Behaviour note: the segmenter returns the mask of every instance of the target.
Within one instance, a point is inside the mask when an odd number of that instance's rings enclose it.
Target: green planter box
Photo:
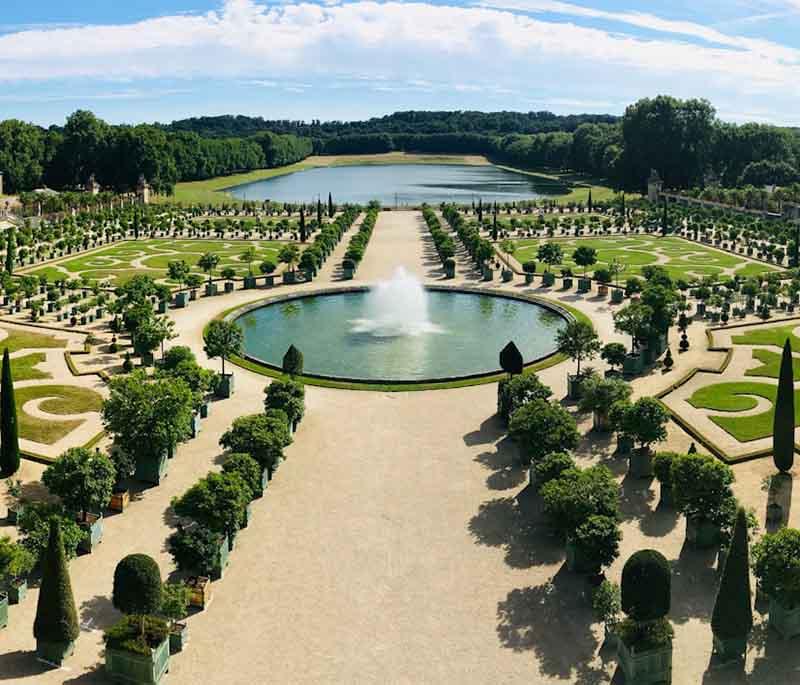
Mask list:
[[[444,265],[445,274],[446,278],[450,279],[455,278],[455,263],[451,262],[446,262]]]
[[[284,284],[295,284],[297,281],[296,272],[286,271],[282,273],[282,279]]]
[[[513,279],[513,273],[514,272],[509,269],[504,269],[502,272],[502,281],[505,282],[511,282]]]
[[[260,484],[260,490],[255,493],[256,498],[260,498],[264,496],[264,492],[268,487],[270,477],[268,469],[262,469],[262,472]]]
[[[218,293],[217,283],[206,283],[205,290],[205,296],[216,296]]]
[[[597,568],[590,565],[588,561],[572,541],[568,538],[566,545],[566,561],[567,567],[570,572],[581,574],[587,574],[596,572]]]
[[[586,377],[577,375],[568,374],[568,397],[570,400],[577,401],[581,399],[583,392],[583,384]]]
[[[636,375],[642,372],[644,368],[644,359],[642,354],[636,354],[630,353],[626,355],[623,365],[623,375]]]
[[[623,302],[624,296],[624,290],[616,288],[611,291],[611,302],[614,304],[619,304]]]
[[[245,513],[244,518],[242,524],[242,528],[247,528],[252,517],[252,503],[248,503],[245,509]]]
[[[687,518],[686,523],[686,538],[687,542],[697,548],[703,549],[711,547],[719,543],[720,537],[720,530],[719,526],[708,521],[694,518]]]
[[[527,273],[526,271],[525,276],[525,281],[526,285],[531,285],[533,282],[534,278],[534,274],[532,273]]]
[[[234,282],[230,281],[226,281],[224,285],[224,290],[226,294],[228,294],[234,291],[235,286]]]
[[[671,683],[672,671],[672,644],[659,648],[638,652],[626,645],[620,640],[618,644],[618,653],[619,665],[625,676],[625,685],[648,685],[652,683]]]
[[[158,313],[162,314],[166,314],[167,310],[167,301],[165,300],[160,300],[158,304]]]
[[[209,414],[209,404],[208,402],[204,402],[200,405],[199,414],[201,419],[207,418]]]
[[[562,280],[562,289],[567,290],[571,289],[573,286],[573,278],[571,277],[563,277]]]
[[[170,656],[182,652],[189,639],[189,629],[188,624],[184,623],[174,622],[170,628],[169,643]]]
[[[494,278],[494,270],[489,267],[485,266],[482,269],[482,276],[484,281],[492,281]]]
[[[175,297],[175,304],[176,308],[184,308],[188,305],[189,297],[189,293],[184,291],[177,293]]]
[[[23,512],[25,508],[25,504],[20,502],[8,508],[7,515],[7,520],[9,524],[13,525],[17,525],[19,518]]]
[[[49,663],[60,666],[64,660],[73,654],[75,642],[53,642],[37,640],[36,653],[38,658]]]
[[[109,676],[117,682],[147,685],[156,685],[160,683],[169,669],[170,647],[170,639],[165,639],[163,643],[151,651],[149,656],[134,653],[117,649],[106,648],[106,669]]]
[[[199,414],[194,414],[191,419],[190,426],[190,433],[192,438],[196,438],[199,434],[201,430],[201,419]]]
[[[224,399],[230,398],[234,391],[234,378],[233,374],[224,374],[220,375],[216,390],[217,396]]]
[[[275,283],[275,276],[273,275],[269,275],[265,276],[265,285],[268,287],[274,287]]]
[[[545,287],[552,287],[555,282],[555,274],[549,271],[545,271],[542,276],[542,285]]]
[[[248,275],[244,277],[244,289],[256,289],[256,278]]]
[[[731,638],[726,638],[720,637],[715,634],[713,636],[713,652],[721,661],[725,662],[740,659],[744,659],[747,646],[748,637],[747,635]]]
[[[101,542],[103,534],[103,520],[102,516],[94,514],[87,514],[87,521],[79,521],[79,525],[84,532],[85,536],[78,546],[78,550],[85,553],[91,553],[96,546]]]
[[[617,434],[617,447],[616,451],[617,455],[625,456],[630,454],[634,448],[634,441],[631,437],[621,434]]]
[[[640,448],[634,450],[630,453],[629,464],[629,474],[635,478],[648,478],[653,476],[653,455],[651,450]]]
[[[8,588],[8,603],[12,605],[21,603],[27,595],[28,587],[27,579],[19,579],[10,581]]]
[[[343,279],[346,280],[351,280],[353,279],[355,270],[351,268],[343,268]]]
[[[777,631],[782,638],[787,639],[800,635],[800,606],[791,609],[787,609],[776,600],[770,598],[769,605],[769,625]]]
[[[588,293],[591,289],[591,280],[587,278],[579,278],[578,280],[577,291],[580,293]]]
[[[212,561],[212,569],[211,576],[212,580],[217,580],[221,579],[229,562],[229,555],[233,545],[232,539],[230,542],[227,536],[222,536],[219,547],[216,552],[215,557]]]
[[[9,600],[8,595],[4,592],[0,592],[0,629],[6,628],[8,624],[8,612]]]
[[[168,459],[166,452],[159,455],[142,459],[137,462],[134,474],[134,478],[139,481],[154,485],[159,485],[162,479],[166,476]]]

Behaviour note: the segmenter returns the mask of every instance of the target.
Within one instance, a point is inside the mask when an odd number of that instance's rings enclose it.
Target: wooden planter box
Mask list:
[[[687,542],[697,548],[701,549],[711,547],[718,543],[720,538],[720,529],[717,525],[705,520],[693,518],[686,518],[686,538]]]
[[[234,391],[234,378],[233,374],[224,374],[220,375],[216,390],[217,396],[224,399],[230,398]]]
[[[75,642],[53,642],[37,640],[36,653],[38,658],[49,663],[60,666],[64,660],[73,654]]]
[[[189,628],[187,623],[173,622],[170,628],[169,641],[169,647],[170,655],[174,655],[183,651],[184,647],[188,642],[189,636]]]
[[[614,304],[619,304],[623,302],[624,296],[624,291],[620,289],[616,288],[611,291],[611,302]]]
[[[598,296],[603,298],[608,296],[609,289],[608,285],[604,284],[600,284],[599,286],[598,284]]]
[[[672,669],[672,644],[654,649],[638,652],[626,645],[620,640],[618,644],[618,653],[619,665],[625,676],[625,685],[647,685],[653,683],[671,683]]]
[[[744,659],[747,646],[748,637],[747,635],[731,638],[723,638],[713,634],[713,652],[721,661],[725,662],[740,659]]]
[[[793,608],[787,609],[776,600],[770,597],[769,604],[769,625],[777,631],[782,638],[787,639],[800,635],[800,606]]]
[[[85,520],[77,520],[78,524],[85,533],[85,536],[78,546],[78,551],[86,553],[91,553],[96,546],[101,542],[103,534],[103,520],[101,515],[97,514],[87,513]]]
[[[555,282],[555,274],[549,271],[547,271],[542,274],[542,285],[545,287],[552,287]]]
[[[12,605],[21,603],[27,595],[28,587],[27,579],[15,579],[10,582],[8,588],[8,603]]]
[[[4,592],[0,592],[0,629],[7,627],[8,623],[8,610],[9,602],[8,595]]]
[[[126,509],[130,502],[130,491],[126,489],[117,492],[113,492],[108,507],[109,510],[115,512],[122,512]]]
[[[631,437],[621,434],[617,434],[617,445],[616,454],[621,456],[625,456],[630,454],[634,448],[634,441]]]
[[[169,669],[170,647],[170,641],[168,637],[161,645],[151,651],[149,656],[134,653],[118,649],[106,648],[106,671],[112,679],[118,682],[146,685],[158,685]]]
[[[206,283],[205,288],[205,296],[216,296],[218,293],[217,283]]]
[[[579,278],[578,280],[577,289],[578,293],[588,293],[591,289],[591,280],[587,278]]]
[[[634,450],[630,453],[629,464],[629,476],[636,478],[647,478],[652,477],[653,473],[653,464],[652,466],[653,456],[652,451],[648,448],[639,448]]]
[[[190,606],[201,609],[205,609],[210,603],[212,595],[212,587],[210,578],[205,576],[192,576],[187,579],[186,584],[191,589]]]
[[[159,485],[162,479],[166,476],[168,465],[167,466],[168,458],[166,452],[159,455],[137,461],[134,477],[137,480],[154,485]]]

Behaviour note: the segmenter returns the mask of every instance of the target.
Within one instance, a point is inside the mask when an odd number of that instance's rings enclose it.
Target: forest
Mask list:
[[[800,136],[796,130],[758,123],[733,124],[720,120],[709,101],[659,96],[643,99],[627,107],[622,117],[589,114],[560,116],[547,112],[403,112],[359,122],[306,122],[233,116],[191,118],[164,125],[113,126],[87,111],[74,112],[63,127],[44,128],[13,119],[0,122],[0,169],[4,174],[6,192],[22,192],[45,184],[56,189],[74,189],[83,186],[93,172],[101,186],[124,192],[134,187],[141,172],[159,193],[170,194],[175,184],[297,162],[312,154],[369,154],[396,151],[485,155],[494,162],[525,169],[569,170],[606,179],[613,187],[640,192],[651,169],[657,169],[669,189],[699,188],[711,183],[730,188],[744,186],[789,185],[800,181]]]

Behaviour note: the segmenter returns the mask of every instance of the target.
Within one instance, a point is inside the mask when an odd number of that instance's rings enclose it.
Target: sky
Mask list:
[[[0,16],[0,119],[17,118],[45,125],[60,124],[75,109],[89,109],[112,123],[166,122],[190,116],[240,114],[276,119],[354,120],[410,109],[469,109],[623,114],[625,107],[639,98],[661,94],[709,99],[723,120],[800,125],[800,0],[573,0],[430,0],[377,2],[361,0],[2,0]]]

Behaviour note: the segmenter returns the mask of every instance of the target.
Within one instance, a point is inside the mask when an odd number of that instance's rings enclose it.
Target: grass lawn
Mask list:
[[[11,360],[12,374],[14,381],[18,381],[37,380],[51,378],[51,374],[36,369],[35,366],[45,361],[47,356],[44,353],[38,352],[26,355],[22,357],[15,358]]]
[[[779,353],[764,349],[753,349],[752,354],[753,358],[761,362],[760,366],[747,370],[745,375],[775,378],[779,377],[781,359],[782,355]],[[800,358],[792,357],[793,376],[793,380],[796,381],[800,380]]]
[[[42,444],[53,444],[67,435],[83,423],[82,419],[57,420],[53,419],[43,419],[29,415],[22,408],[28,401],[46,398],[39,406],[41,410],[54,415],[63,415],[99,412],[102,406],[102,397],[92,390],[77,386],[55,385],[39,385],[19,388],[15,388],[15,402],[18,412],[20,437]]]
[[[563,264],[552,267],[557,271],[560,266],[569,266],[575,274],[583,274],[583,268],[575,265],[571,255],[578,246],[594,248],[597,252],[598,262],[587,270],[590,275],[597,268],[606,267],[615,259],[625,267],[618,278],[622,281],[627,277],[640,275],[644,265],[661,264],[673,278],[689,280],[706,276],[718,277],[735,274],[746,275],[779,270],[774,267],[751,261],[746,258],[705,247],[676,237],[635,236],[613,236],[594,238],[580,238],[524,239],[515,241],[517,248],[513,256],[521,263],[535,261],[539,245],[552,241],[561,245],[564,256]],[[546,265],[537,261],[537,271],[543,271]]]
[[[156,279],[166,279],[168,262],[184,259],[196,274],[204,274],[196,265],[204,252],[212,252],[220,256],[220,264],[213,274],[218,276],[225,267],[232,267],[240,277],[248,272],[248,266],[239,258],[248,248],[255,247],[256,258],[252,265],[256,274],[261,261],[269,259],[278,265],[278,253],[283,244],[278,241],[244,240],[227,241],[219,240],[144,239],[115,245],[85,255],[65,258],[57,262],[29,272],[35,276],[44,275],[51,280],[65,277],[69,279],[85,276],[91,280],[111,280],[114,285],[123,284],[137,274],[147,274]]]
[[[732,413],[736,413],[753,409],[759,404],[753,396],[764,398],[773,405],[767,412],[744,416],[709,416],[713,422],[742,443],[771,436],[773,429],[774,405],[778,386],[755,382],[730,382],[710,385],[697,390],[688,401],[693,407]],[[800,393],[795,391],[795,426],[800,425]]]
[[[731,337],[734,344],[747,345],[766,345],[782,348],[788,338],[794,351],[800,351],[800,338],[794,334],[794,330],[798,328],[798,324],[794,323],[786,326],[783,326],[751,330],[742,335],[735,336]]]
[[[369,155],[347,155],[313,156],[294,164],[276,168],[256,170],[247,173],[218,177],[201,181],[177,183],[173,197],[156,197],[157,202],[199,203],[216,205],[225,204],[237,204],[242,202],[223,192],[232,187],[312,168],[322,167],[373,164],[446,164],[485,165],[489,164],[485,157],[476,155],[432,155],[392,152],[392,153]]]
[[[559,204],[565,204],[582,202],[587,204],[589,192],[591,189],[593,202],[610,201],[616,197],[616,192],[604,183],[604,179],[595,179],[571,172],[563,172],[541,169],[527,170],[501,165],[496,165],[500,168],[524,174],[533,178],[535,183],[548,193],[545,199],[553,200]],[[627,198],[632,199],[640,196],[631,193]]]
[[[2,330],[9,335],[0,341],[0,349],[8,349],[10,354],[22,349],[64,348],[68,341],[58,339],[53,336],[27,330],[13,329],[7,329],[3,328]],[[13,360],[12,366],[16,364],[18,360]]]

